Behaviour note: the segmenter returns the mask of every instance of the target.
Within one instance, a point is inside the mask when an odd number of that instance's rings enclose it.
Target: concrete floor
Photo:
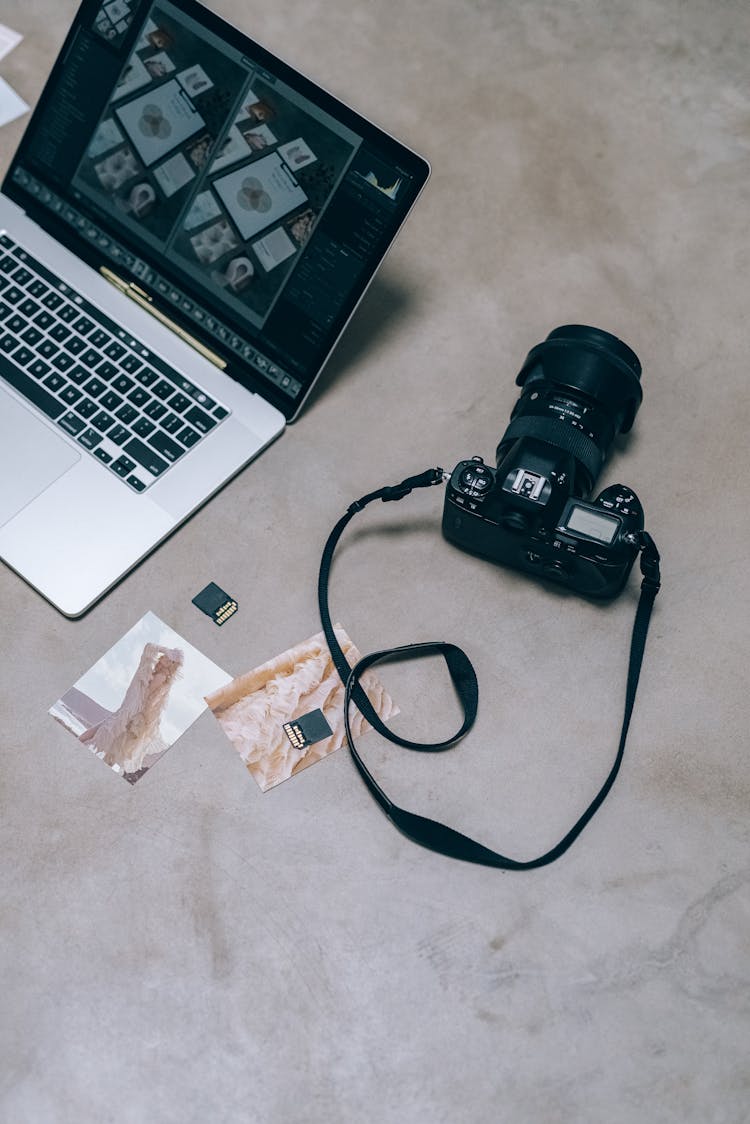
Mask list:
[[[750,8],[739,0],[386,1],[211,2],[223,14],[430,158],[435,173],[299,423],[80,622],[66,621],[6,569],[0,569],[3,845],[0,1118],[10,1124],[245,1124],[505,1124],[745,1124],[750,1100],[750,968],[747,518]],[[517,394],[513,380],[527,351],[559,323],[596,324],[621,336],[642,358],[644,401],[632,436],[603,475],[636,488],[663,556],[663,577],[623,771],[607,803],[564,859],[536,873],[512,874],[472,867],[421,851],[394,831],[367,794],[344,750],[264,795],[207,713],[136,787],[128,787],[49,719],[47,708],[148,609],[235,676],[318,630],[315,585],[320,549],[332,524],[356,496],[415,471],[481,452],[490,461]],[[466,647],[480,676],[480,719],[467,741],[439,759],[411,756],[368,735],[361,748],[394,798],[523,859],[547,849],[565,832],[606,775],[616,746],[637,580],[608,608],[560,597],[525,578],[470,558],[441,541],[439,488],[358,517],[333,572],[332,608],[361,650],[439,636]],[[72,0],[4,0],[0,19],[26,35],[0,71],[33,104],[76,7]],[[432,737],[456,720],[437,667],[384,671],[406,730]],[[212,579],[236,596],[241,611],[219,630],[190,601]],[[0,130],[0,162],[4,171],[24,122]]]

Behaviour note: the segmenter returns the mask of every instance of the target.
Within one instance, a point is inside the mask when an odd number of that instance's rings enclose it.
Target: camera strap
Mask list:
[[[436,467],[393,486],[381,488],[352,503],[333,529],[324,548],[319,572],[318,597],[321,620],[333,662],[345,686],[344,717],[347,742],[354,764],[371,794],[394,825],[415,843],[447,856],[482,865],[511,870],[527,870],[546,865],[556,860],[571,846],[606,798],[619,772],[635,700],[652,607],[660,586],[659,554],[650,534],[640,533],[640,565],[643,578],[631,639],[624,713],[617,753],[612,768],[597,794],[577,821],[557,845],[533,860],[518,861],[500,854],[445,825],[399,807],[382,790],[362,760],[353,739],[350,718],[350,707],[353,702],[366,720],[384,737],[400,747],[422,752],[440,752],[456,744],[473,726],[478,708],[478,686],[475,671],[467,655],[455,645],[441,641],[417,643],[375,652],[365,656],[352,668],[338,642],[331,622],[328,597],[330,573],[334,552],[343,532],[354,515],[374,500],[391,501],[400,500],[414,489],[440,484],[445,479],[442,469]],[[463,711],[463,721],[459,730],[447,740],[434,743],[416,742],[403,738],[389,729],[376,712],[360,683],[363,674],[374,665],[391,660],[422,657],[435,654],[443,656]]]

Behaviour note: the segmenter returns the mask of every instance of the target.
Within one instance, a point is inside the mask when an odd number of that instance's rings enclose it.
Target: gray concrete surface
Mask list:
[[[299,423],[80,622],[67,622],[6,569],[0,570],[2,629],[2,965],[0,1118],[10,1124],[260,1122],[264,1124],[573,1124],[740,1124],[748,1119],[750,1023],[747,506],[749,404],[747,366],[750,10],[738,0],[387,1],[213,2],[216,9],[431,158],[435,174]],[[490,459],[517,395],[513,380],[525,353],[556,324],[591,322],[621,335],[642,357],[644,401],[632,438],[604,472],[637,488],[663,556],[663,576],[623,773],[599,815],[563,860],[534,874],[505,874],[459,864],[417,849],[386,823],[343,751],[263,796],[208,713],[132,790],[50,720],[47,707],[149,608],[233,675],[249,669],[318,629],[314,581],[327,530],[353,498],[391,479],[478,452]],[[480,675],[480,718],[468,741],[439,759],[415,758],[368,735],[361,747],[394,797],[524,859],[552,845],[568,828],[607,772],[616,745],[637,582],[609,608],[565,598],[450,548],[439,536],[441,493],[436,489],[359,518],[333,573],[332,608],[362,650],[443,635],[468,649]],[[33,103],[75,9],[72,0],[4,0],[0,18],[26,35],[0,72]],[[435,667],[387,671],[407,728],[424,737],[456,720]],[[213,578],[238,598],[241,611],[221,630],[194,609],[190,597]],[[21,121],[0,131],[3,170],[24,126]]]

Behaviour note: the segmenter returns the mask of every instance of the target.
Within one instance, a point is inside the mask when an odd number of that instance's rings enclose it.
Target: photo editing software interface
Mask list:
[[[30,197],[89,248],[95,259],[141,285],[208,344],[214,339],[233,374],[232,356],[291,406],[306,390],[369,277],[413,201],[415,187],[408,172],[360,134],[248,56],[241,38],[236,48],[167,0],[109,0],[85,7],[62,66],[30,128],[11,174],[17,200]]]

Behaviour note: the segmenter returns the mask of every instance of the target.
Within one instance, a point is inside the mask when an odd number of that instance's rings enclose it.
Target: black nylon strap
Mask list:
[[[394,825],[414,842],[447,856],[482,865],[511,870],[527,870],[547,865],[561,856],[577,838],[601,805],[612,787],[620,768],[635,700],[652,608],[660,586],[659,555],[651,536],[642,531],[640,564],[643,578],[631,639],[624,714],[617,754],[612,767],[600,790],[573,826],[557,845],[535,859],[519,861],[497,853],[448,826],[401,808],[390,800],[365,765],[354,743],[350,720],[350,706],[353,701],[361,713],[382,736],[403,747],[419,751],[434,752],[449,748],[464,736],[475,722],[478,703],[478,687],[474,669],[465,653],[458,647],[441,641],[409,645],[368,654],[351,668],[337,640],[331,622],[328,600],[330,569],[336,545],[353,515],[375,499],[390,500],[400,499],[414,488],[440,483],[443,477],[442,469],[434,469],[406,480],[399,485],[371,493],[352,504],[333,529],[324,549],[319,573],[318,592],[321,620],[333,661],[345,686],[344,718],[347,742],[356,767],[371,794]],[[412,742],[393,733],[378,716],[360,684],[361,676],[375,664],[390,659],[417,657],[435,653],[443,654],[463,709],[464,721],[453,738],[437,743]]]

